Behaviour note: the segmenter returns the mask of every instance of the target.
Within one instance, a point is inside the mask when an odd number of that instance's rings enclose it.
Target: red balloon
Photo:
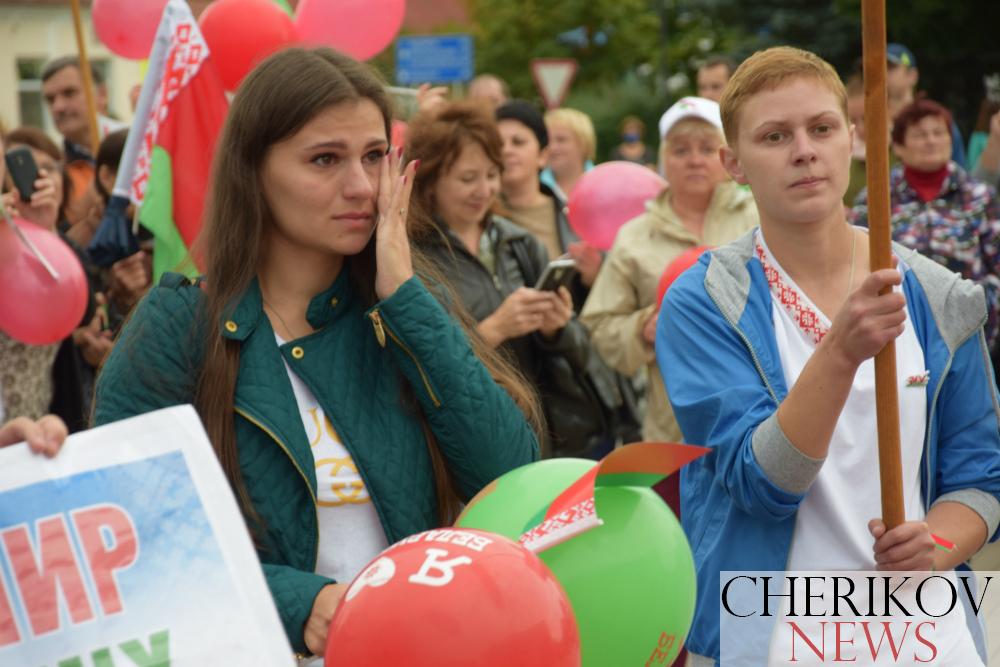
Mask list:
[[[661,304],[666,293],[672,283],[685,271],[696,263],[700,257],[705,251],[709,250],[709,246],[695,246],[684,251],[673,259],[659,279],[657,291],[657,304]]]
[[[55,280],[32,252],[6,223],[0,222],[0,293],[0,330],[19,341],[32,345],[45,345],[61,341],[79,326],[87,305],[88,287],[84,271],[74,251],[55,234],[35,224],[21,220],[14,220],[59,275]]]
[[[343,597],[329,628],[324,667],[383,667],[387,665],[406,665],[410,667],[465,667],[472,664],[483,667],[579,667],[581,659],[578,630],[570,603],[556,578],[535,554],[501,535],[470,529],[442,529],[427,531],[405,539],[385,550],[360,573]]]
[[[390,44],[401,28],[406,11],[406,0],[299,0],[296,11],[295,24],[299,38],[308,43],[329,46],[360,60],[366,60],[376,55]]]
[[[148,58],[150,54],[161,16],[167,0],[94,0],[91,15],[97,37],[110,50],[117,55],[136,60]]]
[[[647,201],[657,196],[666,186],[666,181],[647,167],[624,161],[614,161],[601,164],[585,173],[573,188],[568,201],[568,217],[570,225],[584,241],[602,250],[610,250],[618,230],[622,225],[643,212]]]
[[[218,0],[208,5],[199,18],[199,24],[223,83],[227,90],[235,90],[244,77],[261,61],[279,49],[296,41],[295,28],[291,18],[274,0]]]

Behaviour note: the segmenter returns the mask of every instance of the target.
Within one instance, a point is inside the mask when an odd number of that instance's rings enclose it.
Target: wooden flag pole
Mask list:
[[[92,74],[83,35],[81,15],[79,0],[71,0],[71,4],[80,65],[79,69],[81,73],[88,114],[88,121],[90,133],[91,154],[96,157],[100,142],[100,137],[97,119],[97,113]]]
[[[864,94],[865,98],[866,162],[870,257],[870,270],[892,268],[888,155],[888,118],[886,80],[886,25],[885,0],[862,0]],[[896,362],[894,341],[890,341],[875,357],[877,427],[881,485],[882,518],[889,530],[905,522],[902,480]]]

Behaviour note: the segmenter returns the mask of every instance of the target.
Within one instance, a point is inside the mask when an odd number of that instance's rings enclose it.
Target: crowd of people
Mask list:
[[[423,88],[403,146],[390,145],[393,107],[382,82],[368,67],[327,49],[285,49],[258,65],[237,90],[218,144],[203,231],[203,278],[166,273],[154,287],[149,246],[107,268],[94,265],[86,252],[107,203],[128,132],[107,118],[105,85],[93,71],[104,138],[91,152],[80,63],[71,57],[54,60],[45,71],[42,90],[63,146],[31,126],[4,131],[0,148],[28,147],[40,170],[30,202],[5,189],[2,203],[17,216],[57,233],[75,250],[89,277],[89,305],[77,328],[61,343],[34,347],[0,333],[0,444],[24,440],[52,456],[67,433],[182,403],[194,404],[243,511],[291,645],[304,657],[324,652],[328,623],[348,583],[375,554],[402,537],[453,521],[462,504],[502,473],[545,456],[601,457],[617,446],[642,439],[696,443],[713,449],[679,476],[680,513],[697,563],[699,597],[687,664],[710,665],[719,659],[718,573],[727,570],[824,569],[952,569],[978,552],[1000,524],[1000,435],[994,374],[1000,319],[1000,100],[986,101],[967,151],[949,109],[917,92],[916,57],[902,45],[889,45],[888,94],[892,123],[891,226],[898,269],[869,270],[861,81],[807,52],[781,46],[756,54],[738,66],[725,57],[708,58],[697,74],[697,93],[665,108],[654,147],[646,145],[642,119],[625,117],[612,156],[658,170],[668,184],[603,252],[581,240],[567,220],[566,201],[599,156],[593,122],[572,107],[543,111],[527,100],[511,99],[503,80],[486,74],[473,81],[464,100],[449,100],[444,89]],[[879,519],[872,358],[890,339],[896,342],[901,385],[925,377],[899,398],[907,523],[888,531]],[[658,300],[659,278],[675,258],[699,246],[711,249]],[[976,665],[970,641],[954,639],[961,665]],[[546,282],[560,260],[571,268],[569,280]],[[934,534],[960,545],[947,555],[934,551]],[[1000,99],[1000,81],[987,80],[988,94]]]

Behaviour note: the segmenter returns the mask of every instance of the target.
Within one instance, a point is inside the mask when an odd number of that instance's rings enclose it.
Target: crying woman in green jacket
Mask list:
[[[206,276],[197,282],[168,273],[140,304],[106,363],[96,388],[96,422],[106,423],[175,404],[194,403],[243,510],[288,637],[297,652],[323,654],[330,618],[346,586],[367,562],[389,544],[414,533],[450,523],[457,507],[502,473],[537,459],[538,404],[518,376],[465,325],[466,317],[445,309],[455,303],[441,280],[428,280],[421,257],[409,247],[406,209],[417,164],[403,162],[399,148],[389,145],[391,115],[385,89],[366,67],[329,50],[286,49],[265,61],[246,78],[233,100],[218,147],[203,239]]]

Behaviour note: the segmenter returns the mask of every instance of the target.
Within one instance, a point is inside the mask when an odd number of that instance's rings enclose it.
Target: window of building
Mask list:
[[[17,62],[18,78],[18,90],[19,124],[43,128],[50,134],[54,131],[51,120],[45,108],[41,87],[41,74],[45,64],[45,59],[35,59],[19,58]]]

